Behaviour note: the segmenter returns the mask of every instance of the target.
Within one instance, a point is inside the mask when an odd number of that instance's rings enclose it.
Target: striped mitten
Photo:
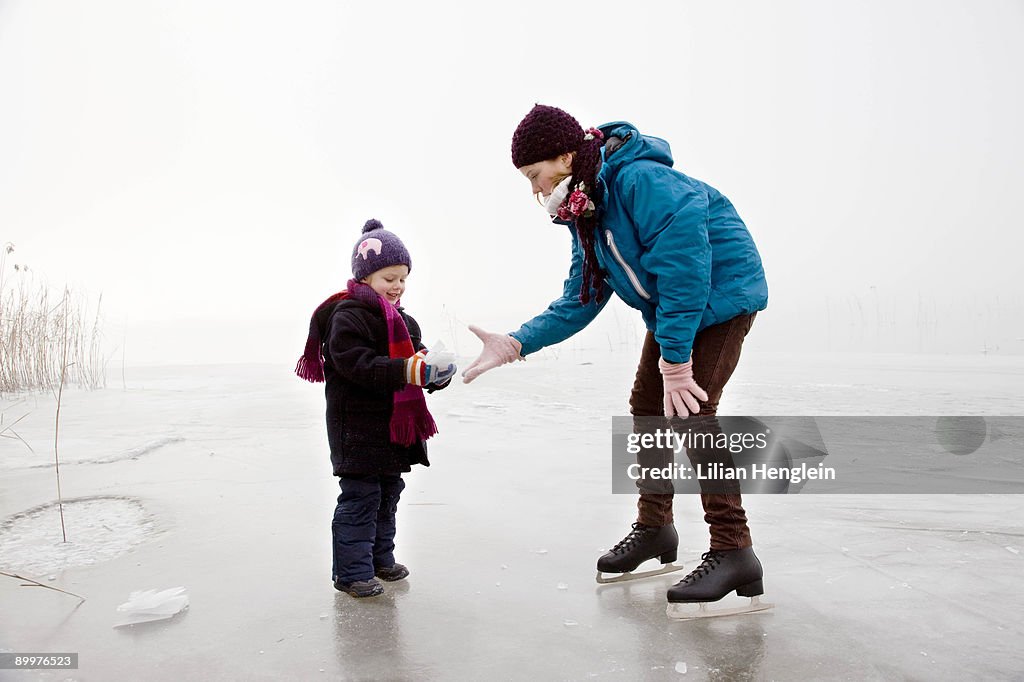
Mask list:
[[[458,371],[456,366],[453,362],[446,365],[433,365],[425,363],[426,350],[421,350],[405,361],[405,373],[407,383],[423,387],[429,384],[441,385],[447,382]]]

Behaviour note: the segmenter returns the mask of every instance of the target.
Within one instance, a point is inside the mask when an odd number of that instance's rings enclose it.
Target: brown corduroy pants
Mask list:
[[[700,416],[715,416],[725,386],[737,366],[743,342],[753,323],[756,313],[738,316],[723,323],[706,328],[696,335],[691,355],[695,382],[708,393],[708,401],[701,403]],[[740,494],[702,494],[701,498],[706,520],[710,529],[710,548],[716,550],[736,549],[751,546],[752,542]],[[658,366],[661,350],[652,332],[647,332],[630,399],[631,415],[636,416],[662,416],[664,412],[662,377]],[[638,502],[638,522],[652,526],[662,526],[673,522],[673,495],[641,492]]]

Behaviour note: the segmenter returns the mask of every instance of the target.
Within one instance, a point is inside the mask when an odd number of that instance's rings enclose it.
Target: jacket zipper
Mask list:
[[[612,232],[609,228],[606,232],[607,243],[614,258],[623,269],[637,293],[646,300],[651,299],[650,295],[642,286],[638,278],[634,272],[626,263],[618,250],[613,238]]]

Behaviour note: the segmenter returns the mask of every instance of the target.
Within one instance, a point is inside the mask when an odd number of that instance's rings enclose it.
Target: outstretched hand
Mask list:
[[[471,324],[468,329],[477,336],[483,344],[483,348],[479,356],[462,373],[464,383],[470,383],[481,374],[493,368],[517,360],[523,360],[520,354],[522,348],[522,344],[507,334],[494,333],[485,331]]]

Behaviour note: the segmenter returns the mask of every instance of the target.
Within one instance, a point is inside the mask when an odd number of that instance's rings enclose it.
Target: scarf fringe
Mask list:
[[[321,383],[325,381],[323,366],[322,362],[318,358],[312,362],[305,356],[299,358],[295,368],[295,373],[301,378],[312,383]]]
[[[429,412],[424,416],[408,415],[401,419],[393,418],[390,425],[390,438],[393,443],[406,447],[413,446],[417,441],[429,439],[438,432],[436,424]]]
[[[321,336],[318,321],[319,314],[328,306],[338,301],[348,297],[348,290],[341,292],[337,292],[329,297],[315,309],[310,321],[309,330],[303,353],[297,362],[295,368],[295,373],[301,378],[312,383],[320,383],[325,381],[323,362],[321,351]]]

